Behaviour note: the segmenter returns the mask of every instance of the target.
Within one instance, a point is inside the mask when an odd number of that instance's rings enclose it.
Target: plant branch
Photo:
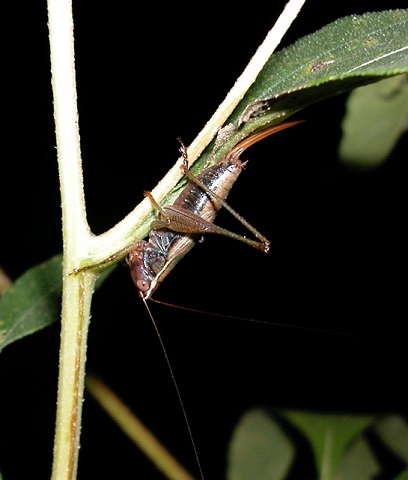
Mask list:
[[[172,455],[152,434],[126,405],[99,379],[93,375],[87,374],[86,387],[91,394],[105,411],[120,427],[127,436],[134,442],[168,479],[175,480],[193,480],[193,478]]]
[[[289,0],[280,16],[259,47],[247,66],[221,104],[188,149],[188,157],[191,165],[195,162],[228,118],[253,82],[282,39],[299,12],[306,0]],[[102,262],[135,241],[145,237],[149,229],[148,215],[152,212],[152,204],[148,199],[144,199],[139,205],[120,222],[107,232],[91,239],[92,247],[92,254],[91,263],[96,264]],[[159,203],[172,190],[183,175],[180,168],[183,160],[181,156],[176,163],[152,191],[152,195]]]
[[[72,480],[76,479],[85,371],[86,351],[91,299],[96,277],[94,273],[88,272],[77,275],[69,275],[79,260],[88,254],[88,247],[91,234],[86,220],[79,138],[74,59],[72,7],[70,0],[48,0],[49,37],[50,41],[52,82],[61,196],[63,239],[63,281],[61,327],[60,361],[52,479],[57,480]]]

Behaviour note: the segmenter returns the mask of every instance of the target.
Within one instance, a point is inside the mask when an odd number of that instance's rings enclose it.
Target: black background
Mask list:
[[[371,172],[353,172],[340,165],[336,155],[346,96],[339,96],[300,112],[306,123],[271,137],[247,151],[248,165],[229,198],[229,203],[273,242],[268,257],[227,238],[209,237],[185,258],[158,290],[157,297],[180,305],[305,328],[280,327],[189,313],[151,304],[177,379],[207,480],[224,477],[226,445],[239,415],[248,407],[262,405],[332,411],[406,413],[404,326],[407,316],[404,283],[406,268],[405,190],[407,138],[402,139],[386,164]],[[136,10],[132,2],[74,2],[79,118],[89,223],[94,233],[99,234],[113,226],[141,200],[143,190],[152,188],[178,157],[178,136],[188,145],[199,132],[238,77],[284,6],[284,2],[246,5],[227,3],[144,5]],[[59,190],[52,107],[46,4],[26,1],[6,4],[3,23],[3,155],[0,180],[1,208],[0,264],[14,281],[28,268],[62,251]],[[197,472],[191,444],[160,344],[125,266],[117,268],[94,298],[88,348],[88,367],[107,382],[190,470]],[[0,467],[5,479],[50,478],[58,364],[59,328],[58,323],[5,349],[0,359]],[[163,478],[86,394],[78,478]],[[283,41],[282,47],[346,14],[405,7],[405,1],[363,1],[338,4],[309,0]],[[216,222],[239,232],[243,229],[223,211]]]

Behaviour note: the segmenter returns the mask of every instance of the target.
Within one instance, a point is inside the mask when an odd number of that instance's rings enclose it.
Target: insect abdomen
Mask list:
[[[197,176],[197,179],[204,183],[212,191],[221,198],[225,200],[243,168],[243,163],[238,159],[231,159],[227,157],[220,162],[205,170],[201,174]],[[176,201],[174,205],[182,208],[202,217],[211,222],[213,221],[221,206],[218,201],[209,194],[204,191],[197,185],[192,183],[187,186],[185,191]]]

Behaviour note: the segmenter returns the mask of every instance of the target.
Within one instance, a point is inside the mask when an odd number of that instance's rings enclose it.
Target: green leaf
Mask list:
[[[300,432],[310,444],[315,458],[319,480],[374,480],[387,471],[381,463],[365,434],[368,429],[376,434],[383,445],[404,462],[408,464],[408,424],[403,417],[391,414],[386,416],[370,415],[335,414],[277,409],[268,414],[262,409],[253,409],[244,414],[234,431],[230,444],[228,458],[228,480],[264,479],[285,480],[295,458],[294,449],[300,446],[289,438],[282,428],[285,422]],[[407,480],[405,469],[397,480]],[[302,465],[297,466],[302,469]]]
[[[408,465],[408,423],[404,418],[398,415],[387,415],[376,422],[373,428],[376,433],[381,439],[384,445],[403,461]]]
[[[373,422],[375,417],[370,415],[326,414],[310,412],[292,411],[285,410],[282,413],[284,417],[304,434],[312,447],[320,479],[328,480],[333,478],[333,474],[338,468],[341,460],[352,440]]]
[[[408,468],[407,468],[396,477],[395,476],[394,480],[408,480]]]
[[[251,89],[247,92],[233,116],[240,116],[240,123],[247,122],[253,117],[261,115],[274,118],[284,117],[314,102],[382,78],[408,72],[408,10],[395,10],[373,13],[368,13],[360,16],[354,15],[341,18],[333,22],[314,33],[303,37],[287,48],[272,56],[264,68]]]
[[[221,131],[222,144],[214,156],[214,160],[226,154],[234,145],[254,131],[277,123],[312,104],[353,89],[389,77],[408,72],[408,10],[400,9],[342,17],[319,30],[298,40],[288,47],[273,54],[228,121],[229,126]],[[201,158],[206,159],[209,151]],[[231,123],[234,127],[231,133]]]
[[[363,88],[359,88],[353,91],[348,98],[346,115],[343,121],[343,136],[339,148],[340,157],[347,165],[362,167],[371,167],[379,165],[387,158],[403,132],[407,130],[408,120],[408,75],[400,75]]]
[[[359,437],[351,444],[350,448],[346,450],[339,463],[339,466],[333,477],[333,480],[375,480],[381,472],[381,466],[365,438]]]
[[[57,255],[47,261],[32,268],[26,272],[11,286],[0,300],[0,352],[6,346],[13,342],[48,326],[59,318],[62,286],[62,255]]]
[[[228,456],[227,476],[228,480],[283,480],[287,474],[294,457],[294,448],[291,442],[276,421],[262,409],[253,409],[244,414],[234,430],[229,449]]]

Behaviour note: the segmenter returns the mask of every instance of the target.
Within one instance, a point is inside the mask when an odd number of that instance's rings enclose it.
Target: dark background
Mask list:
[[[206,479],[223,479],[226,446],[237,419],[247,407],[262,405],[331,411],[407,413],[404,326],[407,316],[404,283],[406,268],[406,136],[384,165],[372,172],[352,172],[339,164],[336,154],[346,95],[310,107],[299,115],[308,122],[263,141],[246,152],[249,163],[229,198],[230,204],[273,242],[268,257],[227,238],[209,237],[183,260],[155,295],[176,304],[286,325],[281,327],[193,314],[154,304],[150,304],[169,355],[191,425]],[[178,136],[188,145],[205,124],[246,65],[283,8],[284,2],[240,6],[229,3],[144,5],[136,12],[132,3],[74,2],[79,117],[89,222],[94,233],[102,233],[121,219],[142,199],[143,189],[151,189],[177,159]],[[62,251],[59,192],[53,120],[46,8],[45,2],[9,2],[4,13],[3,46],[3,156],[0,180],[1,208],[0,264],[14,281],[27,269]],[[197,472],[191,444],[160,344],[124,265],[116,269],[93,299],[87,366],[111,386],[190,470]],[[0,467],[5,479],[50,478],[57,380],[59,323],[6,348],[0,359]],[[163,478],[86,394],[78,478]],[[309,0],[280,47],[346,14],[406,7],[405,1],[363,1],[338,4]],[[243,230],[223,211],[216,222],[236,231]]]

